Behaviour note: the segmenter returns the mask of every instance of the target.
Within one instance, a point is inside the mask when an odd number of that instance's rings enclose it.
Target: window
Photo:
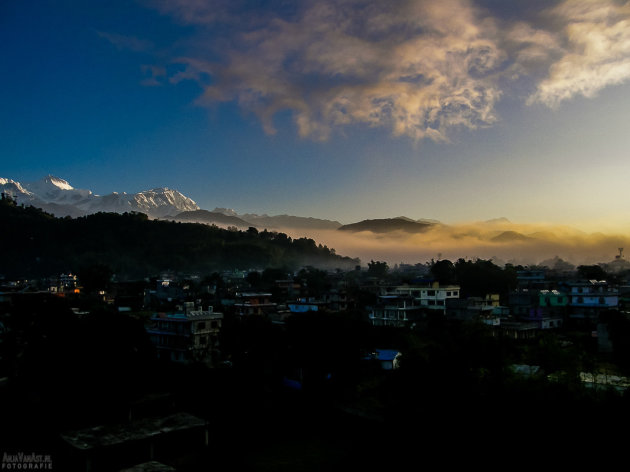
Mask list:
[[[205,329],[206,325],[205,327],[205,322],[198,322],[197,325],[197,329],[199,330],[201,330]]]
[[[428,292],[428,296],[435,296],[435,290],[429,290]]]
[[[207,340],[208,342],[207,336],[201,336],[199,340],[199,343],[202,345],[207,345]]]

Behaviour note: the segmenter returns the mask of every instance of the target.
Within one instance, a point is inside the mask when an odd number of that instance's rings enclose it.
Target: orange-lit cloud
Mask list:
[[[536,93],[530,98],[530,102],[541,102],[551,106],[556,106],[561,102],[577,95],[591,97],[606,86],[623,83],[630,79],[630,3],[625,2],[594,0],[585,0],[579,1],[567,0],[548,12],[549,16],[561,25],[558,35],[564,46],[562,56],[550,66],[548,77],[538,84]]]
[[[178,59],[187,65],[187,75],[209,73],[214,82],[206,87],[199,103],[210,104],[220,101],[235,101],[258,116],[267,132],[274,133],[273,117],[278,111],[291,110],[300,136],[326,140],[334,128],[352,124],[389,127],[395,135],[445,140],[448,128],[456,126],[474,128],[495,122],[494,106],[500,95],[494,75],[504,56],[494,39],[495,25],[491,19],[480,17],[471,2],[458,0],[409,2],[325,1],[302,2],[302,9],[291,19],[274,18],[256,28],[240,31],[222,51],[223,62],[209,61],[194,55]],[[198,24],[213,23],[229,15],[208,12],[201,2],[161,3],[163,10],[175,15],[181,20]]]
[[[323,140],[348,124],[387,128],[396,136],[445,141],[453,128],[473,129],[491,125],[497,120],[496,105],[516,78],[528,80],[527,91],[518,93],[530,102],[552,106],[577,95],[592,96],[604,87],[623,82],[630,78],[630,4],[611,0],[567,0],[524,21],[503,20],[469,0],[306,0],[287,6],[283,2],[270,3],[285,8],[254,9],[244,1],[156,0],[152,3],[162,12],[196,28],[189,52],[176,60],[186,67],[170,80],[198,79],[204,90],[197,103],[207,105],[231,100],[258,117],[267,133],[275,133],[274,118],[280,111],[290,111],[300,136]],[[228,35],[218,39],[212,32],[218,26]]]

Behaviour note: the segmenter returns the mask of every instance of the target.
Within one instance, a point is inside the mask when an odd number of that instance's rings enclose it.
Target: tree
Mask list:
[[[497,293],[503,296],[507,295],[516,285],[516,273],[510,269],[504,270],[489,260],[478,259],[474,261],[459,259],[455,265],[455,272],[462,289],[462,296],[482,296],[493,293]]]
[[[590,280],[602,280],[606,279],[607,275],[603,268],[598,265],[580,265],[577,269],[578,274],[580,278]]]
[[[382,278],[386,277],[389,271],[389,268],[386,262],[376,261],[371,260],[368,264],[368,275],[372,277]]]
[[[306,291],[306,295],[316,297],[322,296],[324,292],[330,288],[331,284],[326,271],[315,268],[309,265],[298,273],[298,277],[302,282],[303,287]]]
[[[453,284],[457,283],[457,279],[454,264],[449,260],[441,260],[434,262],[430,269],[431,273],[436,280],[441,284],[446,285]]]

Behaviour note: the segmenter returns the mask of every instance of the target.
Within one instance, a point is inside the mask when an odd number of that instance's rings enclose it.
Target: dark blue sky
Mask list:
[[[625,2],[553,2],[537,2],[399,1],[205,2],[181,0],[163,1],[7,1],[0,4],[0,176],[28,183],[51,173],[97,193],[134,192],[156,187],[177,188],[204,208],[231,207],[242,213],[296,214],[334,219],[347,223],[366,218],[392,217],[433,218],[448,222],[507,217],[515,221],[567,223],[588,226],[628,222],[626,175],[629,171],[627,120],[630,68],[630,7]]]

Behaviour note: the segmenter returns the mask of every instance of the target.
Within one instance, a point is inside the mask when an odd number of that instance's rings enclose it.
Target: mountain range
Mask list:
[[[201,209],[196,202],[176,190],[165,188],[156,188],[132,194],[115,192],[102,196],[85,189],[76,189],[65,180],[50,174],[37,181],[23,184],[7,178],[0,178],[0,191],[22,203],[32,205],[58,217],[77,217],[102,212],[111,212],[115,213],[136,212],[147,214],[149,218],[181,222],[190,222],[242,229],[253,227],[258,229],[307,231],[308,230],[337,230],[349,233],[393,234],[397,233],[418,234],[445,226],[438,221],[425,219],[415,220],[402,216],[393,218],[369,219],[344,225],[337,221],[307,217],[286,215],[277,215],[239,214],[231,208],[216,208],[212,211]],[[511,223],[503,217],[484,222],[484,226],[496,229],[490,240],[497,243],[531,241],[532,238],[513,231],[500,230],[499,226]]]
[[[97,213],[145,213],[150,219],[181,222],[193,222],[225,228],[229,227],[244,230],[253,228],[284,233],[293,238],[308,237],[335,249],[340,253],[366,260],[378,258],[392,262],[416,261],[420,258],[447,257],[453,259],[460,257],[497,257],[521,263],[530,263],[557,256],[575,263],[590,263],[608,259],[617,249],[630,246],[630,239],[624,234],[585,233],[570,227],[545,224],[517,224],[503,217],[490,220],[467,223],[446,224],[436,220],[423,219],[415,220],[402,216],[391,218],[371,219],[345,224],[332,220],[287,215],[239,214],[231,208],[216,208],[211,211],[200,208],[198,204],[178,191],[166,188],[157,188],[136,193],[112,193],[101,196],[87,190],[74,188],[66,180],[49,175],[37,181],[23,184],[7,178],[0,178],[0,192],[13,198],[19,204],[32,205],[58,217],[79,217]]]
[[[196,210],[200,209],[196,203],[176,190],[165,188],[157,188],[132,194],[114,192],[103,196],[94,194],[91,190],[75,189],[66,181],[51,174],[37,181],[23,184],[10,179],[0,178],[0,189],[4,194],[12,197],[19,203],[25,203],[42,209],[58,217],[70,216],[75,217],[101,212],[113,212],[117,213],[134,212],[142,212],[153,218],[159,218],[178,212]]]
[[[251,227],[271,229],[336,229],[342,226],[338,221],[287,215],[278,215],[274,216],[251,214],[238,215],[233,209],[217,208],[212,211],[201,209],[193,200],[176,190],[165,188],[157,188],[131,194],[114,192],[103,196],[94,194],[91,190],[76,189],[65,180],[50,174],[37,181],[28,183],[21,183],[11,179],[0,178],[0,191],[18,201],[39,208],[58,217],[78,217],[101,212],[112,212],[116,213],[135,212],[146,213],[150,218],[184,222],[193,222],[223,226],[233,226],[241,229]]]

